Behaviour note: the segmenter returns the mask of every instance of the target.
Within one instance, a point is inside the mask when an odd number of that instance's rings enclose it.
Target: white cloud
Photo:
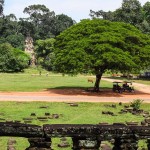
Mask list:
[[[89,18],[90,9],[94,10],[95,11],[102,10],[109,11],[107,10],[112,10],[112,11],[121,6],[122,0],[5,0],[4,13],[6,15],[11,13],[15,14],[17,18],[23,17],[25,16],[23,13],[24,8],[30,5],[37,4],[43,4],[47,7],[52,11],[53,11],[57,14],[61,14],[63,13],[71,17],[75,20],[78,21],[81,19]],[[143,4],[149,0],[140,0],[143,6]]]

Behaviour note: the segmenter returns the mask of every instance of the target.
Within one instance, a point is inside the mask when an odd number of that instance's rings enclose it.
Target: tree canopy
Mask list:
[[[30,16],[28,18],[24,19],[20,19],[20,24],[22,24],[23,28],[26,29],[26,34],[29,33],[33,38],[33,39],[37,40],[42,39],[52,38],[56,36],[61,32],[74,24],[74,22],[71,18],[66,15],[63,14],[59,15],[55,15],[55,13],[54,11],[50,11],[45,5],[41,5],[39,4],[37,5],[31,5],[27,7],[24,9],[24,13],[26,13]]]
[[[147,35],[140,33],[142,32],[131,25],[119,22],[112,22],[104,20],[96,19],[91,20],[83,20],[79,23],[69,28],[56,37],[55,50],[55,60],[54,64],[56,71],[63,73],[78,74],[76,73],[91,72],[96,75],[96,80],[94,90],[99,92],[99,85],[102,74],[108,69],[111,70],[130,71],[142,68],[142,69],[146,67],[150,64],[149,59],[150,61],[150,39]]]
[[[9,44],[7,43],[5,43],[0,45],[0,71],[3,72],[16,72],[21,71],[25,68],[28,67],[28,63],[30,58],[29,57],[29,56],[22,51],[18,49],[14,48]]]
[[[54,49],[54,45],[55,39],[51,38],[52,39],[41,40],[37,40],[35,44],[36,45],[35,48],[36,56],[38,64],[39,65],[40,65],[44,68],[48,70],[52,70],[52,60],[51,60],[53,56]]]
[[[24,49],[24,44],[25,38],[21,32],[20,28],[22,27],[18,24],[18,23],[16,18],[14,14],[11,14],[7,16],[3,16],[3,18],[0,18],[0,36],[1,34],[0,40],[0,44],[5,43],[10,43],[13,47],[21,49]]]

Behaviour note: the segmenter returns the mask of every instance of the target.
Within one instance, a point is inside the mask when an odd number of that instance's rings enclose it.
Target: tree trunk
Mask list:
[[[96,79],[94,87],[94,92],[99,92],[99,88],[100,82],[102,75],[102,73],[100,73],[96,75]]]

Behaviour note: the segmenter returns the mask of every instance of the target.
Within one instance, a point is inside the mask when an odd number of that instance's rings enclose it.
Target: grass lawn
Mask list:
[[[148,85],[150,85],[150,80],[132,80],[136,83],[140,83]]]
[[[31,113],[36,113],[36,116],[32,118],[34,119],[32,123],[33,124],[39,125],[43,125],[44,123],[36,119],[36,117],[40,117],[44,116],[45,112],[47,112],[51,114],[62,114],[59,119],[50,119],[45,123],[48,124],[97,124],[101,122],[107,122],[111,124],[112,123],[117,122],[136,121],[140,122],[145,119],[142,115],[140,116],[133,115],[129,113],[125,114],[121,114],[117,113],[124,107],[117,104],[117,108],[112,108],[103,106],[108,103],[77,103],[80,105],[77,107],[71,107],[69,104],[65,103],[57,103],[37,102],[28,102],[30,103],[22,102],[0,102],[0,117],[1,119],[12,120],[20,120],[23,124],[23,118],[29,118]],[[26,139],[20,138],[16,138],[17,142],[16,146],[16,150],[21,150],[25,149],[28,145],[29,144]],[[6,149],[6,145],[8,138],[1,137],[0,140],[0,144],[1,150],[5,150]],[[112,116],[104,115],[103,116],[102,111],[111,111],[118,116]],[[150,104],[142,104],[142,108],[150,112]],[[59,139],[53,139],[54,143],[53,144],[55,150],[59,150],[58,146],[56,149],[57,144],[59,143]],[[48,106],[48,108],[44,109],[45,108],[40,108],[40,106]],[[70,148],[66,149],[64,150],[70,150]],[[71,140],[68,141],[71,143]]]
[[[63,76],[61,74],[57,74],[43,70],[41,76],[39,75],[39,71],[36,69],[27,69],[22,73],[0,73],[0,91],[15,91],[30,92],[41,91],[51,89],[71,88],[86,88],[93,87],[95,83],[87,82],[88,77],[89,78],[95,80],[95,78],[84,75],[71,76],[67,75]],[[112,88],[112,82],[101,80],[100,87],[103,88]],[[134,82],[141,83],[145,84],[150,85],[150,81],[148,80],[134,80]],[[116,80],[114,79],[126,80],[125,78],[111,77],[107,77]],[[45,75],[48,73],[48,76]]]
[[[147,79],[142,79],[144,80],[140,79],[132,79],[128,80],[127,78],[117,77],[112,77],[108,76],[107,78],[113,79],[116,80],[114,79],[118,80],[129,81],[133,81],[135,83],[139,83],[147,85],[150,85],[150,78],[149,80]]]
[[[69,75],[63,76],[60,74],[49,73],[48,77],[47,75],[46,77],[46,72],[42,72],[42,73],[41,77],[38,73],[39,72],[34,72],[34,74],[29,71],[28,73],[27,71],[24,73],[10,73],[12,74],[6,73],[1,73],[0,76],[0,91],[23,91],[21,92],[28,91],[39,91],[56,88],[84,88],[93,87],[94,85],[94,83],[89,83],[87,82],[88,76],[79,75],[77,76],[67,76]],[[112,88],[112,84],[111,82],[103,81],[101,83],[101,87],[106,88]]]
[[[57,103],[35,102],[28,102],[30,103],[22,102],[0,102],[0,120],[20,120],[23,124],[23,118],[30,117],[30,114],[34,112],[37,116],[33,118],[32,124],[41,125],[44,124],[35,118],[44,116],[45,112],[52,114],[62,114],[59,119],[49,119],[45,124],[97,124],[100,122],[105,122],[112,123],[117,122],[136,121],[140,122],[144,119],[143,116],[136,116],[128,113],[126,114],[121,114],[117,113],[124,107],[117,105],[117,109],[113,108],[108,108],[103,105],[106,103],[79,103],[79,107],[72,107],[65,103]],[[42,70],[42,74],[40,77],[38,70],[34,69],[28,69],[23,73],[0,73],[0,91],[40,91],[51,89],[68,88],[84,88],[93,87],[95,83],[88,83],[87,80],[90,77],[81,75],[75,76],[63,76],[60,74],[56,74],[49,72],[49,76],[46,76],[47,72]],[[16,150],[23,150],[28,147],[29,143],[28,143],[27,139],[21,138],[15,138],[17,141]],[[10,137],[0,137],[0,150],[6,150],[7,142]],[[112,88],[112,83],[105,81],[101,81],[101,88]],[[102,115],[102,111],[106,111],[107,110],[114,112],[117,116]],[[60,150],[57,146],[59,142],[58,138],[54,139],[53,146],[55,150]],[[150,104],[142,104],[142,108],[150,112]],[[48,109],[41,109],[40,106],[48,106]],[[71,148],[66,148],[65,150],[71,150]],[[70,138],[69,140],[70,144],[71,142]]]

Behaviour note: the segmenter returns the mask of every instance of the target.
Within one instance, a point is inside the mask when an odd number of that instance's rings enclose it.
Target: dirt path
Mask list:
[[[0,101],[29,101],[27,102],[34,101],[40,101],[45,102],[43,101],[52,102],[124,102],[122,103],[130,102],[135,99],[143,99],[145,103],[150,103],[150,86],[145,85],[137,83],[134,83],[135,89],[139,88],[138,89],[137,91],[136,89],[134,93],[124,92],[121,94],[112,92],[112,90],[108,89],[102,90],[98,93],[92,92],[88,92],[83,89],[53,89],[45,91],[35,92],[0,92]],[[110,79],[104,78],[102,79],[105,80],[112,82],[114,80]]]
[[[150,95],[150,86],[148,85],[137,83],[133,83],[135,89],[136,89],[144,93],[149,93]],[[110,82],[117,81],[121,81],[122,83],[122,80],[110,79],[106,78],[102,78],[102,80],[105,80]]]
[[[0,101],[36,101],[59,102],[124,102],[122,103],[130,102],[134,99],[143,99],[145,103],[150,103],[150,94],[146,93],[143,93],[139,91],[135,91],[135,93],[131,93],[125,92],[121,94],[112,92],[112,90],[107,90],[99,92],[100,93],[86,92],[85,90],[81,89],[58,89],[40,92],[0,92]]]

